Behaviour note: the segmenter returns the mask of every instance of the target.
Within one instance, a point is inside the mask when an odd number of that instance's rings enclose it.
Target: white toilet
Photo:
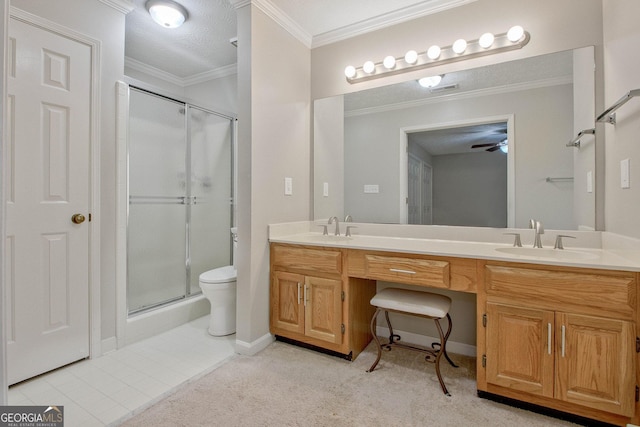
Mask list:
[[[209,301],[211,305],[210,323],[208,330],[209,334],[216,336],[223,336],[232,334],[236,332],[236,286],[237,272],[235,264],[206,271],[199,276],[199,285],[204,295]],[[233,248],[235,252],[237,245],[237,231],[235,227],[231,229],[233,239]]]

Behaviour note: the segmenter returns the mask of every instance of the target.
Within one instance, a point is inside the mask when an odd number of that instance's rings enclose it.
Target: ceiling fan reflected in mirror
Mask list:
[[[505,139],[499,142],[480,144],[475,144],[471,146],[472,149],[477,148],[486,148],[486,150],[484,151],[492,152],[500,150],[504,153],[508,153],[508,141],[509,140]]]

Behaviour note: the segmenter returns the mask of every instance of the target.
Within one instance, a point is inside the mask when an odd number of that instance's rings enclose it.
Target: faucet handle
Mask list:
[[[327,225],[323,224],[319,224],[318,226],[323,227],[323,235],[328,235]]]
[[[575,239],[575,236],[565,235],[557,235],[554,247],[554,249],[564,249],[563,244],[562,238],[571,238]]]
[[[502,233],[505,235],[513,235],[514,237],[514,241],[513,246],[516,247],[522,247],[520,233],[515,233],[515,232],[513,233]]]
[[[351,229],[354,228],[359,228],[356,226],[351,225],[346,227],[345,236],[347,237],[351,237]]]

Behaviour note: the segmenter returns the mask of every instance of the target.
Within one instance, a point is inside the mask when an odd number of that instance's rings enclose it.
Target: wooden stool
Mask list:
[[[377,345],[377,358],[367,372],[372,372],[380,361],[383,347],[387,350],[391,350],[392,346],[395,346],[428,353],[424,360],[434,363],[438,380],[445,395],[450,396],[442,378],[439,365],[442,354],[453,367],[458,367],[449,357],[446,351],[446,344],[452,328],[452,322],[448,313],[451,303],[451,299],[445,296],[426,292],[392,288],[387,288],[377,293],[369,302],[377,308],[371,321],[371,331]],[[389,311],[428,318],[434,320],[439,334],[440,342],[431,343],[431,348],[420,348],[398,342],[402,337],[394,334],[388,315]],[[384,311],[390,334],[388,344],[382,345],[376,333],[376,320],[380,311]],[[445,335],[439,321],[446,317],[448,321],[448,328]]]

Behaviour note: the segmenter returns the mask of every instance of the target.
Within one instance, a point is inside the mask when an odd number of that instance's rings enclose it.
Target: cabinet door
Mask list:
[[[333,343],[338,344],[342,343],[342,301],[341,297],[342,287],[342,283],[340,280],[312,277],[307,276],[305,279],[304,297],[305,301],[305,334],[306,336]]]
[[[556,313],[557,351],[557,376],[556,397],[561,400],[631,417],[634,413],[635,379],[636,375],[634,362],[635,350],[635,329],[632,323],[625,321],[563,313]]]
[[[302,305],[302,287],[304,284],[304,276],[297,274],[279,271],[274,271],[271,283],[271,322],[272,330],[277,329],[285,331],[296,332],[302,334],[304,333],[304,310],[301,309]]]
[[[493,384],[542,396],[553,397],[554,378],[553,331],[554,313],[550,311],[523,308],[493,303],[488,302],[487,307],[487,364],[486,368],[487,382]]]

